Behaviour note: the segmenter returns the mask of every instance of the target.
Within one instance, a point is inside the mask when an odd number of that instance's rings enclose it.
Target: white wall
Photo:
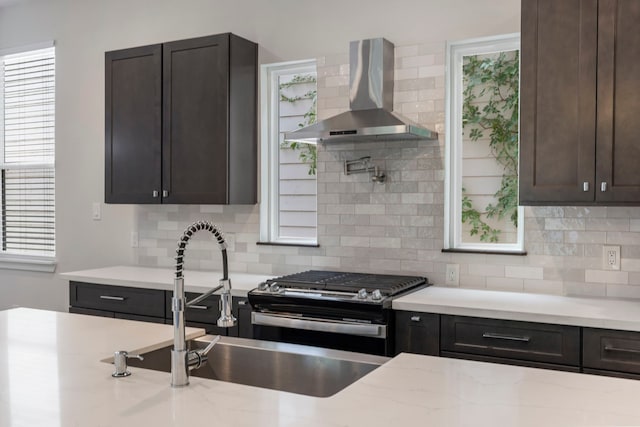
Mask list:
[[[398,45],[474,37],[519,31],[520,0],[356,0],[342,1],[274,0],[23,0],[0,9],[0,49],[26,45],[54,39],[57,47],[57,76],[56,191],[58,272],[134,262],[128,234],[134,227],[135,207],[123,205],[103,205],[101,221],[91,221],[91,202],[104,200],[104,51],[225,32],[232,32],[260,43],[260,62],[314,58],[348,51],[348,41],[383,36]],[[66,310],[68,295],[66,283],[54,275],[3,270],[0,274],[0,309],[19,306]]]

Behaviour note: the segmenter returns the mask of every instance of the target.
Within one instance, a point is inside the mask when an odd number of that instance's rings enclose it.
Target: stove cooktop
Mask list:
[[[356,293],[364,288],[368,293],[378,289],[383,296],[393,296],[418,286],[426,284],[428,280],[424,277],[396,275],[357,273],[343,272],[310,270],[303,272],[271,279],[266,282],[270,285],[276,283],[279,287],[346,292],[351,292]]]

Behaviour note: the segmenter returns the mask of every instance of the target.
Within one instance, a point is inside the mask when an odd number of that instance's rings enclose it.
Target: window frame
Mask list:
[[[260,73],[261,91],[261,152],[260,157],[261,175],[260,226],[260,243],[265,244],[305,246],[318,246],[317,224],[315,238],[284,238],[279,236],[279,215],[280,211],[279,200],[279,153],[280,149],[279,132],[279,77],[284,74],[291,74],[312,72],[317,73],[317,63],[314,59],[262,64]]]
[[[446,43],[446,69],[445,85],[446,89],[445,102],[446,117],[445,122],[446,129],[445,144],[445,205],[444,228],[444,249],[450,251],[489,253],[524,254],[524,206],[518,206],[517,243],[462,243],[462,236],[462,141],[462,110],[463,102],[462,73],[463,57],[470,55],[480,55],[512,50],[520,50],[520,33],[469,39]]]
[[[56,249],[56,242],[54,237],[54,251],[52,255],[21,254],[9,252],[4,252],[0,251],[0,269],[6,269],[45,272],[54,272],[57,264]],[[4,95],[3,88],[0,86],[0,170],[7,169],[52,169],[55,176],[55,138],[54,141],[54,160],[50,163],[33,163],[5,164],[4,159]],[[55,44],[53,40],[40,43],[11,48],[0,49],[0,61],[6,56],[51,48],[55,48]],[[0,67],[0,82],[4,81],[3,71],[3,67]],[[54,103],[56,102],[55,87],[54,85]],[[56,229],[54,215],[54,236]],[[54,206],[55,204],[55,187],[54,189]],[[57,56],[54,49],[54,59]]]

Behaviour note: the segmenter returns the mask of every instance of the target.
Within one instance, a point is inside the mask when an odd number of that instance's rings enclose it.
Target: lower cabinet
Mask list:
[[[161,290],[136,288],[95,284],[70,281],[69,296],[70,312],[108,317],[126,318],[133,320],[156,321],[164,324],[165,314],[165,292]]]
[[[233,313],[237,320],[237,324],[234,328],[229,328],[229,335],[241,338],[253,338],[253,328],[251,318],[252,310],[247,298],[241,297],[233,297],[232,302],[233,308],[232,306]]]
[[[441,315],[441,355],[443,356],[485,361],[489,361],[526,366],[580,372],[580,327],[572,326],[459,316]]]
[[[588,373],[622,377],[640,379],[640,333],[636,332],[586,328],[583,328],[583,372]]]
[[[174,292],[161,290],[105,285],[71,281],[69,289],[69,312],[72,313],[166,324],[172,324],[172,311],[171,302]],[[196,305],[185,308],[185,322],[187,326],[205,329],[208,334],[252,338],[251,311],[247,298],[239,297],[232,297],[232,310],[234,315],[238,320],[238,324],[231,328],[221,328],[217,326],[217,320],[220,316],[220,295],[211,295]],[[186,293],[185,298],[189,301],[200,295],[195,293]]]
[[[440,354],[440,315],[436,314],[404,311],[395,311],[395,346],[396,354],[403,352],[437,356]]]

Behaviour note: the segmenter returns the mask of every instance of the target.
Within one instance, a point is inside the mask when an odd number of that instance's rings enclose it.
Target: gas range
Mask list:
[[[249,292],[248,297],[252,310],[252,323],[254,338],[326,347],[343,350],[385,355],[392,355],[394,350],[394,315],[391,302],[396,298],[429,285],[426,277],[311,270],[268,280]]]

